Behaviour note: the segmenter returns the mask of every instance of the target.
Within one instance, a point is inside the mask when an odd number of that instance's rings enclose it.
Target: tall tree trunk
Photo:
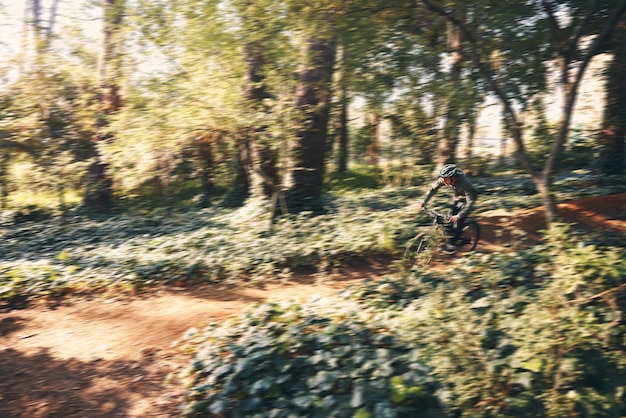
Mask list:
[[[88,169],[85,194],[83,200],[83,205],[89,209],[105,209],[110,206],[112,194],[112,182],[107,172],[107,165],[102,156],[99,149],[100,142],[106,140],[113,140],[112,134],[107,131],[108,117],[118,111],[121,107],[120,80],[121,82],[123,38],[122,26],[125,4],[125,0],[103,0],[102,6],[104,16],[103,23],[101,52],[99,66],[100,89],[99,94],[99,113],[96,118],[96,127],[98,131],[93,137],[93,159]]]
[[[327,134],[331,97],[331,83],[335,58],[336,46],[334,40],[311,36],[305,44],[305,60],[299,72],[296,106],[299,113],[296,131],[296,138],[293,144],[292,190],[291,195],[298,199],[308,200],[315,207],[318,203],[321,196],[325,171],[325,158]]]
[[[197,149],[200,165],[201,198],[199,204],[199,206],[203,208],[211,207],[212,205],[211,199],[215,191],[214,176],[215,178],[215,166],[213,146],[215,135],[211,132],[201,136],[197,140]]]
[[[348,95],[346,86],[342,85],[340,92],[340,104],[338,122],[338,135],[339,139],[337,153],[337,171],[344,174],[348,169],[348,157],[349,153],[348,151],[349,139],[348,116]]]
[[[615,32],[611,47],[613,57],[607,71],[606,92],[606,99],[600,136],[601,150],[599,160],[599,169],[606,174],[622,174],[625,170],[626,148],[625,144],[626,138],[626,15],[620,22]]]
[[[243,166],[248,179],[244,182],[236,178],[233,186],[250,188],[248,190],[238,190],[239,194],[258,197],[271,195],[279,189],[279,175],[277,169],[278,154],[267,137],[267,126],[265,121],[271,111],[266,102],[271,96],[267,89],[265,71],[265,63],[266,23],[263,18],[267,12],[263,9],[265,5],[249,0],[243,0],[234,3],[242,19],[242,35],[247,38],[244,44],[244,58],[245,66],[244,96],[246,103],[246,111],[253,115],[259,115],[251,119],[263,121],[253,123],[247,127],[240,139],[238,146],[240,153],[239,160]]]
[[[244,159],[249,178],[250,192],[251,196],[269,196],[277,191],[279,186],[279,177],[277,169],[277,153],[266,136],[267,126],[264,124],[251,126],[244,140],[248,142],[243,148],[247,151]],[[251,41],[245,45],[246,65],[246,82],[245,95],[251,112],[261,115],[261,121],[271,111],[264,102],[271,97],[267,89],[264,72],[265,59],[263,51],[263,43],[259,41]]]
[[[378,167],[380,158],[380,138],[381,118],[379,109],[373,109],[368,114],[368,123],[369,133],[371,141],[366,149],[367,159],[367,164],[368,164],[374,167]]]
[[[474,108],[471,109],[469,114],[468,121],[468,131],[467,138],[466,153],[465,157],[470,164],[470,170],[476,175],[476,171],[480,169],[475,163],[474,158],[474,150],[478,120],[477,116],[478,110],[478,106],[479,105],[475,104]]]
[[[446,110],[444,126],[437,150],[436,165],[435,170],[438,170],[442,165],[450,163],[456,163],[456,155],[459,138],[461,121],[462,107],[461,71],[464,59],[461,35],[461,30],[451,23],[448,23],[448,45],[452,52],[451,57],[451,64],[448,82],[448,101],[446,105]]]
[[[8,208],[8,173],[7,175],[8,168],[8,164],[10,160],[10,153],[2,149],[2,153],[0,153],[0,209],[4,210]]]
[[[338,173],[345,173],[348,169],[348,159],[349,155],[348,150],[349,136],[348,117],[349,105],[348,82],[348,75],[346,69],[346,59],[347,47],[343,41],[337,46],[337,70],[336,68],[337,77],[338,109],[337,114],[335,135],[338,140],[336,143],[336,149],[332,148],[336,153],[336,168]]]

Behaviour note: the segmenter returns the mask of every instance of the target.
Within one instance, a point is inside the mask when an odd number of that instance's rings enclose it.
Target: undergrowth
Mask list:
[[[300,269],[322,273],[352,259],[361,259],[374,256],[396,256],[408,238],[416,233],[425,220],[419,216],[415,204],[424,191],[423,187],[370,189],[364,188],[349,192],[339,188],[325,199],[325,214],[316,216],[306,212],[282,217],[270,229],[269,222],[269,201],[251,201],[237,209],[212,208],[189,211],[174,211],[164,208],[149,212],[93,217],[71,214],[42,221],[17,221],[13,218],[0,216],[0,303],[12,305],[13,301],[43,296],[54,297],[74,293],[136,291],[163,284],[183,285],[201,282],[243,283],[287,278]],[[510,175],[473,179],[481,193],[476,212],[497,209],[507,211],[536,204],[531,182],[521,175]],[[600,180],[588,174],[580,173],[564,177],[561,192],[568,195],[610,192],[615,182],[589,185]],[[449,197],[441,192],[435,201],[445,205]],[[620,243],[624,234],[611,237],[613,243]]]
[[[334,299],[264,303],[229,323],[199,331],[191,345],[196,354],[186,374],[186,416],[223,417],[253,416],[394,417],[622,417],[626,412],[626,326],[623,321],[626,304],[626,262],[620,248],[602,248],[586,243],[564,225],[553,230],[544,244],[507,254],[476,254],[456,261],[446,270],[400,277],[392,275],[353,286]]]

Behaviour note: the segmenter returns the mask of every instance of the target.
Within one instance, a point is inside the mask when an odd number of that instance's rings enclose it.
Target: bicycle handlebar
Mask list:
[[[436,223],[450,223],[450,219],[451,217],[450,213],[445,214],[436,210],[427,208],[428,207],[424,206],[421,208],[432,218],[438,222]]]

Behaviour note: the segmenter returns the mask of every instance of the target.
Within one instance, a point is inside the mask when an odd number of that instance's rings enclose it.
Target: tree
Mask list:
[[[298,78],[298,89],[296,95],[296,109],[298,113],[295,129],[295,140],[292,147],[293,166],[291,175],[293,180],[292,194],[300,199],[318,201],[321,196],[325,170],[326,145],[331,99],[331,86],[336,49],[336,40],[330,36],[308,35],[303,44],[303,59]]]
[[[610,51],[612,55],[612,59],[607,70],[606,91],[607,92],[600,138],[601,150],[599,160],[599,169],[606,174],[623,174],[626,156],[626,67],[626,14],[618,25],[615,35],[610,44]]]
[[[460,130],[462,110],[462,86],[461,79],[464,56],[462,37],[462,31],[457,27],[448,22],[449,27],[448,32],[447,41],[450,51],[450,68],[447,82],[448,86],[447,92],[449,97],[447,101],[442,136],[439,142],[437,153],[436,169],[440,168],[442,165],[456,162],[456,153]],[[466,21],[462,11],[459,20]]]
[[[103,159],[98,146],[104,141],[113,141],[113,134],[107,130],[109,123],[108,117],[119,111],[121,107],[121,90],[123,42],[124,29],[122,25],[125,11],[125,0],[103,0],[102,6],[103,12],[102,43],[99,64],[99,76],[100,80],[99,95],[99,107],[96,119],[96,127],[97,131],[93,136],[93,160],[88,169],[85,192],[83,202],[88,209],[103,209],[110,206],[112,194],[112,181],[107,171],[108,164]]]
[[[516,155],[532,178],[538,190],[545,208],[546,223],[549,227],[559,217],[552,185],[567,140],[572,114],[577,97],[579,85],[591,59],[601,51],[601,45],[610,38],[614,28],[626,9],[626,0],[621,0],[589,2],[585,1],[555,2],[547,0],[515,4],[505,3],[492,4],[487,16],[477,8],[472,11],[474,17],[467,22],[451,7],[444,7],[433,0],[421,0],[427,8],[438,15],[444,17],[463,32],[468,43],[473,64],[490,89],[502,103],[506,125],[516,145]],[[519,111],[537,93],[544,90],[547,84],[547,77],[544,66],[550,58],[555,63],[563,100],[557,135],[551,146],[550,153],[542,168],[535,167],[525,152],[523,129]],[[462,7],[466,2],[459,2],[457,6]],[[524,74],[533,74],[530,79]]]
[[[348,170],[348,165],[349,131],[348,127],[349,119],[348,113],[349,105],[349,100],[347,80],[347,73],[345,63],[345,52],[347,45],[341,44],[338,48],[338,57],[339,64],[337,69],[338,77],[338,113],[336,130],[338,139],[337,152],[337,171],[342,174]]]
[[[7,71],[13,71],[14,77],[7,78],[8,82],[3,85],[1,110],[3,114],[0,122],[3,135],[0,156],[2,160],[3,204],[7,206],[8,196],[9,168],[16,163],[28,164],[31,175],[23,184],[14,183],[13,187],[31,187],[32,191],[56,192],[62,210],[65,205],[65,190],[68,185],[73,185],[78,164],[77,159],[83,158],[85,126],[81,111],[89,111],[89,98],[81,94],[91,84],[88,77],[82,78],[79,71],[66,64],[55,50],[55,43],[61,36],[54,31],[59,1],[49,2],[48,17],[43,17],[46,11],[41,0],[30,0],[25,3],[21,52],[14,60],[7,60]],[[9,66],[15,62],[15,69]]]
[[[243,52],[243,60],[245,67],[244,92],[243,97],[247,112],[251,115],[251,125],[246,128],[239,143],[240,159],[244,165],[248,179],[246,183],[250,189],[249,193],[253,196],[269,195],[279,192],[280,180],[277,168],[278,153],[268,134],[268,124],[273,110],[268,103],[272,95],[267,84],[265,72],[267,71],[266,56],[270,52],[271,35],[276,32],[272,14],[274,11],[271,6],[260,1],[244,0],[235,4],[242,22],[241,37],[244,41]]]

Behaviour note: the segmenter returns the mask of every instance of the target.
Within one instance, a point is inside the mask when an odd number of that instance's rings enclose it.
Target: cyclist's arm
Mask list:
[[[466,180],[466,185],[464,185],[466,203],[462,210],[457,214],[458,218],[465,218],[468,216],[474,205],[477,197],[477,193],[475,188],[468,182]]]
[[[437,179],[432,183],[420,202],[420,209],[424,208],[430,199],[443,184],[443,183],[441,179]]]

